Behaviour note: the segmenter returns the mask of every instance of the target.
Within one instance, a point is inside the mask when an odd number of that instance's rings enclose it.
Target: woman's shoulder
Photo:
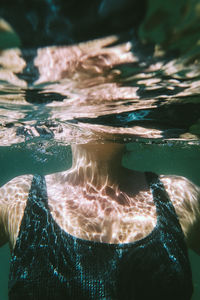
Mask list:
[[[11,247],[14,247],[21,221],[27,201],[32,180],[33,176],[31,175],[24,175],[13,178],[9,181],[3,185],[0,189],[0,246],[4,244],[9,241]]]
[[[183,192],[187,194],[188,193],[194,193],[192,192],[198,193],[200,190],[200,186],[197,185],[187,178],[183,176],[175,175],[160,175],[160,179],[163,183],[166,188],[168,189],[175,190],[173,189],[179,190],[179,193]]]
[[[165,175],[161,175],[160,178],[172,202],[174,207],[187,242],[188,246],[200,254],[200,237],[199,239],[200,233],[200,187],[188,179],[182,176],[171,175],[169,176]]]
[[[28,197],[29,192],[31,185],[33,175],[22,175],[14,178],[9,181],[2,186],[0,188],[0,219],[5,218],[6,218],[11,211],[18,210],[18,208],[24,209],[22,208],[25,207]]]
[[[17,195],[19,198],[23,198],[24,195],[29,193],[33,176],[34,175],[22,175],[14,178],[9,181],[2,186],[0,188],[0,201],[8,202],[12,201],[12,202],[17,200]]]
[[[170,175],[161,175],[160,178],[173,204],[180,220],[181,219],[188,217],[188,214],[190,214],[190,221],[194,218],[200,218],[200,187],[198,186],[188,179],[182,176]]]
[[[171,200],[175,206],[180,205],[186,204],[187,203],[191,205],[195,206],[199,204],[198,199],[199,201],[200,191],[200,187],[187,178],[182,176],[172,175],[160,175],[160,179],[169,195]]]

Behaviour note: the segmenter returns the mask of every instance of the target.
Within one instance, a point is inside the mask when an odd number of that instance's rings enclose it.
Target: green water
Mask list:
[[[127,145],[127,151],[123,159],[123,165],[136,170],[146,170],[156,172],[160,174],[174,174],[184,176],[188,178],[200,186],[200,152],[198,146],[186,146],[154,145],[146,145],[134,143]],[[9,148],[5,147],[0,147],[0,158],[1,174],[0,183],[1,185],[15,176],[27,173],[31,173],[40,172],[44,174],[61,170],[68,169],[71,164],[71,153],[69,147],[59,146],[51,149],[54,154],[46,157],[40,153],[35,149],[30,149],[25,144],[20,147]],[[7,288],[9,269],[9,249],[8,245],[6,245],[0,249],[0,299],[4,300],[8,299],[7,294]],[[192,267],[194,287],[195,291],[192,300],[200,300],[200,258],[190,250],[190,258]]]

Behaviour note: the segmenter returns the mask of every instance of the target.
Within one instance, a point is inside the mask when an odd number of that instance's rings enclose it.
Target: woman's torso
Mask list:
[[[47,176],[46,180],[48,199],[48,203],[52,216],[62,229],[70,234],[79,238],[100,242],[113,243],[125,243],[132,242],[141,238],[148,234],[152,230],[156,223],[156,211],[151,191],[145,181],[141,183],[142,190],[135,195],[133,188],[128,194],[123,192],[117,187],[113,187],[106,185],[98,189],[87,183],[83,186],[68,184],[63,185],[62,181],[57,182],[57,185],[53,184],[54,178]]]
[[[46,176],[46,181],[49,209],[53,218],[60,227],[65,231],[79,238],[111,243],[124,243],[136,241],[144,237],[150,233],[156,225],[157,219],[156,208],[153,200],[152,193],[146,182],[142,185],[144,189],[132,197],[123,194],[118,195],[120,199],[119,203],[112,196],[113,190],[109,190],[103,189],[99,192],[94,191],[94,189],[64,184],[61,177],[59,173]],[[9,182],[0,189],[2,205],[1,211],[3,223],[5,224],[5,230],[10,242],[11,248],[14,247],[18,234],[26,205],[33,175],[26,175],[15,178]],[[175,209],[187,242],[187,236],[196,221],[197,217],[194,213],[199,202],[193,200],[198,197],[198,191],[193,184],[184,178],[176,176],[160,176],[162,181]],[[108,197],[106,193],[111,195]]]
[[[155,175],[147,175],[150,179],[153,202],[156,207],[156,225],[148,235],[129,243],[115,244],[102,243],[80,239],[68,233],[58,224],[50,211],[48,192],[48,177],[46,183],[42,176],[35,176],[30,191],[17,242],[12,256],[10,280],[10,295],[12,300],[13,295],[28,296],[41,298],[48,294],[49,299],[55,299],[59,294],[62,300],[68,295],[70,299],[89,299],[146,299],[147,295],[151,295],[155,299],[170,299],[190,299],[192,290],[191,279],[191,273],[183,234],[173,207],[161,183]],[[80,216],[80,212],[84,208],[80,205],[78,210],[74,207],[77,214],[73,214],[69,219],[77,222],[78,217],[83,221],[83,215]],[[131,215],[145,218],[145,212],[134,214],[132,209]],[[88,211],[89,220],[94,222],[90,211]],[[137,208],[142,200],[137,199]],[[57,212],[57,220],[63,220],[60,218]],[[94,228],[87,232],[94,233]],[[120,216],[125,213],[124,208]],[[61,207],[54,211],[60,211]],[[124,227],[127,228],[127,222]],[[106,228],[102,226],[102,230]]]

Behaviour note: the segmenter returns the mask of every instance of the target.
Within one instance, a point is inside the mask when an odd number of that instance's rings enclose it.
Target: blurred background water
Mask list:
[[[120,140],[127,144],[127,150],[122,163],[133,169],[154,171],[160,174],[174,174],[184,176],[200,186],[200,138],[200,27],[200,0],[163,1],[159,0],[134,1],[130,0],[95,0],[91,1],[33,0],[28,2],[24,0],[1,0],[0,13],[0,185],[21,174],[48,173],[69,169],[71,163],[70,143],[101,142],[102,132],[109,140],[112,133],[114,140]],[[7,286],[9,267],[9,251],[7,245],[0,249],[0,299],[7,299]],[[200,260],[192,251],[190,255],[193,273],[195,292],[192,300],[200,299]]]

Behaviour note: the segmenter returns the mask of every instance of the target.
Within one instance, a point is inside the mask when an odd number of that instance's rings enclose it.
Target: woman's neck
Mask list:
[[[105,186],[111,186],[113,187],[118,185],[120,177],[123,175],[123,168],[121,165],[122,156],[124,151],[124,145],[115,143],[106,143],[104,144],[93,144],[73,145],[72,150],[73,162],[72,167],[67,173],[67,180],[71,181],[72,184],[79,185],[85,185],[87,182],[97,189],[101,189]]]

